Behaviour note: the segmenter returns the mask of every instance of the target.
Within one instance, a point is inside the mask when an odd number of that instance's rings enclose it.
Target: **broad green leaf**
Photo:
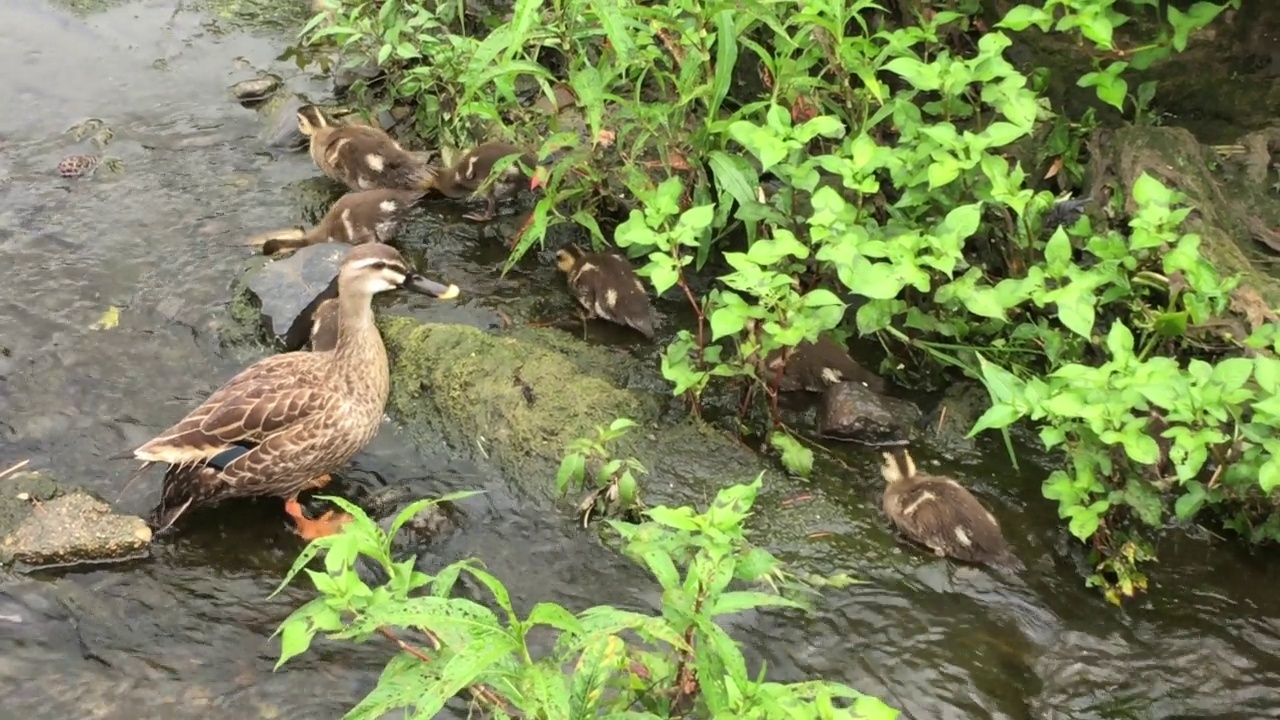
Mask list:
[[[1054,232],[1045,247],[1044,254],[1046,266],[1044,271],[1050,276],[1056,278],[1062,277],[1071,264],[1072,254],[1072,246],[1067,232],[1060,226]]]
[[[908,57],[899,57],[884,64],[883,69],[901,76],[919,90],[928,91],[940,89],[941,85],[939,66],[934,64],[926,64],[917,59]]]
[[[1059,320],[1069,329],[1084,338],[1091,339],[1096,316],[1094,304],[1097,299],[1091,294],[1087,295],[1078,288],[1076,283],[1060,288],[1056,301]]]
[[[1177,519],[1182,522],[1186,522],[1194,517],[1203,506],[1207,498],[1203,484],[1193,480],[1186,482],[1183,486],[1184,493],[1176,500],[1174,508]]]
[[[526,619],[526,623],[533,624],[548,625],[568,633],[580,633],[582,629],[581,622],[569,611],[558,604],[545,602],[540,602],[534,606]]]
[[[1280,394],[1280,360],[1270,356],[1258,355],[1254,360],[1255,365],[1254,377],[1260,388],[1267,394]]]
[[[740,310],[731,306],[714,308],[709,317],[709,322],[711,330],[711,338],[713,342],[724,337],[735,336],[745,328],[748,316]]]
[[[975,288],[962,295],[962,300],[966,308],[975,315],[995,319],[1006,320],[1005,308],[1001,303],[1000,294],[993,288]]]
[[[996,25],[997,28],[1007,28],[1014,31],[1021,31],[1032,25],[1036,25],[1042,32],[1048,32],[1053,21],[1053,15],[1041,7],[1025,5],[1014,6]]]
[[[818,136],[834,139],[844,136],[845,126],[838,118],[828,115],[821,115],[812,118],[792,130],[793,137],[799,141],[806,143]]]
[[[1011,405],[998,403],[991,407],[978,418],[966,436],[968,438],[974,437],[979,433],[988,429],[1001,429],[1009,426],[1022,417],[1023,413]]]
[[[755,591],[734,591],[723,593],[716,598],[709,614],[714,617],[729,614],[733,614],[761,607],[777,607],[802,608],[803,606],[793,600],[774,594]]]
[[[1258,483],[1263,492],[1270,493],[1278,486],[1280,486],[1280,457],[1273,456],[1259,468]]]
[[[955,180],[960,175],[960,168],[955,159],[947,156],[930,164],[927,174],[929,184],[927,188],[931,191],[944,186]]]
[[[1237,357],[1223,360],[1216,365],[1213,372],[1213,379],[1219,383],[1226,391],[1232,390],[1242,387],[1248,381],[1254,370],[1255,363],[1253,359]]]
[[[1139,431],[1135,431],[1124,434],[1123,444],[1127,455],[1136,462],[1145,465],[1153,465],[1159,460],[1160,450],[1156,440],[1146,433]]]
[[[1116,320],[1113,324],[1106,341],[1109,352],[1114,360],[1133,356],[1134,340],[1132,333],[1122,321]]]
[[[783,430],[770,433],[769,441],[772,447],[780,452],[782,462],[789,472],[802,477],[808,477],[812,471],[814,459],[813,452]]]

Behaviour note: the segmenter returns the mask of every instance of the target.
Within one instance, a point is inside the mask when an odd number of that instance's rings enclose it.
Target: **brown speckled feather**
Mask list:
[[[390,243],[396,238],[417,202],[426,194],[421,191],[393,189],[375,189],[348,193],[339,198],[315,227],[299,235],[296,231],[276,236],[268,234],[262,236],[263,254],[270,255],[283,251],[321,243],[338,242],[355,245],[377,242]]]
[[[1002,534],[997,520],[969,491],[950,478],[916,474],[912,479],[889,483],[883,497],[883,509],[905,535],[939,553],[967,562],[999,564],[1021,570],[1022,564],[1011,552]],[[968,544],[961,542],[956,530],[964,533],[969,540]]]
[[[423,190],[430,188],[437,174],[436,169],[402,148],[396,141],[380,130],[368,126],[353,125],[326,129],[315,136],[311,145],[311,154],[318,167],[330,177],[345,184],[350,190],[390,189]]]
[[[587,254],[569,275],[569,283],[579,303],[592,315],[635,329],[651,339],[654,335],[648,295],[628,260],[611,253]]]

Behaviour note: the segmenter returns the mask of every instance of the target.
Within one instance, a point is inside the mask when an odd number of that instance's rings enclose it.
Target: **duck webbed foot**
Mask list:
[[[487,222],[493,220],[496,216],[496,197],[491,193],[486,196],[486,206],[484,211],[471,212],[463,215],[463,218],[477,222]]]
[[[352,516],[346,513],[330,510],[317,519],[307,518],[296,497],[286,499],[285,511],[293,520],[296,526],[294,532],[303,539],[309,542],[318,538],[333,535],[339,533],[344,525],[352,520]]]

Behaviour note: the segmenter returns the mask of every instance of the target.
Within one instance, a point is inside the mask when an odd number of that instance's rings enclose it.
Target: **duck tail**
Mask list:
[[[420,167],[416,175],[412,184],[414,189],[425,194],[435,189],[440,171],[436,165],[429,163],[423,163]]]
[[[1026,568],[1024,563],[1015,555],[1010,550],[1006,549],[996,560],[997,564],[1008,570],[1016,572],[1023,572]]]
[[[218,471],[209,465],[200,464],[173,465],[166,471],[163,482],[160,502],[151,510],[150,523],[157,533],[167,530],[189,509],[214,502],[227,491],[227,484],[218,477]]]
[[[285,249],[296,249],[307,245],[306,229],[300,228],[285,228],[271,231],[254,236],[244,242],[244,246],[261,247],[264,255],[270,255]]]

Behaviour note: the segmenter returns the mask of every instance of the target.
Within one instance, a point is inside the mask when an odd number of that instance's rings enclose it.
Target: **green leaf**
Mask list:
[[[975,287],[964,293],[961,298],[965,306],[971,313],[984,317],[1001,320],[1006,320],[1005,308],[1002,304],[1000,294],[995,288],[981,288]]]
[[[1274,456],[1265,462],[1259,470],[1258,477],[1258,483],[1263,492],[1270,493],[1278,486],[1280,486],[1280,457]]]
[[[1236,357],[1222,360],[1215,366],[1212,378],[1221,385],[1224,391],[1230,391],[1243,387],[1253,373],[1255,365],[1254,360],[1249,358]]]
[[[728,10],[722,10],[715,15],[716,29],[715,33],[716,57],[712,87],[712,95],[709,102],[707,115],[712,118],[718,117],[721,106],[731,89],[735,67],[738,59],[737,29],[734,20],[734,14]],[[621,58],[629,56],[617,55]]]
[[[1280,392],[1280,360],[1270,356],[1258,355],[1254,360],[1255,364],[1254,377],[1259,386],[1265,393],[1274,395]]]
[[[748,316],[735,306],[723,306],[714,309],[710,314],[709,321],[711,332],[711,338],[713,342],[727,336],[735,336],[742,331],[745,327]]]
[[[701,524],[693,518],[693,510],[687,507],[671,508],[664,506],[658,506],[645,511],[646,515],[659,524],[679,530],[696,531],[701,529]]]
[[[534,606],[526,620],[530,625],[535,624],[548,625],[568,633],[582,633],[582,624],[573,614],[558,604],[546,602],[540,602]]]
[[[813,452],[787,433],[782,431],[775,431],[770,434],[769,441],[771,446],[780,452],[782,462],[789,472],[802,477],[808,477],[812,471],[814,459]]]
[[[992,397],[993,402],[1011,404],[1020,399],[1025,391],[1025,383],[1006,370],[986,360],[979,352],[977,354],[982,373],[982,379]]]
[[[1144,465],[1153,465],[1159,460],[1160,454],[1159,446],[1155,439],[1143,431],[1135,431],[1126,433],[1123,438],[1123,443],[1127,455],[1134,461]]]
[[[1044,251],[1045,263],[1045,272],[1051,277],[1058,278],[1063,277],[1068,267],[1072,266],[1072,248],[1069,236],[1063,227],[1059,226],[1046,244]]]
[[[580,453],[569,453],[562,460],[556,478],[556,486],[558,494],[564,494],[569,487],[571,483],[576,485],[581,483],[585,474],[585,459]]]
[[[304,615],[300,615],[300,609],[284,621],[281,627],[281,655],[274,668],[278,670],[288,660],[306,651],[310,645],[315,633],[308,618]]]
[[[1074,283],[1060,289],[1056,301],[1058,313],[1058,319],[1070,330],[1086,339],[1091,339],[1096,316],[1094,304],[1097,299],[1091,294],[1086,294]]]
[[[729,614],[733,614],[761,607],[775,607],[802,608],[803,606],[796,602],[778,595],[756,591],[733,591],[724,593],[715,599],[709,614],[714,617]]]
[[[759,182],[746,159],[738,156],[732,156],[718,149],[709,153],[708,160],[715,183],[720,192],[727,193],[734,198],[740,206],[747,207],[757,203],[757,198],[754,188]]]
[[[1036,7],[1029,5],[1018,5],[1010,10],[996,25],[997,28],[1007,28],[1014,31],[1022,31],[1034,24],[1043,32],[1048,32],[1053,21],[1053,15],[1041,7]]]
[[[932,191],[950,183],[960,176],[960,168],[955,159],[949,156],[931,163],[928,170],[928,189]]]
[[[1062,418],[1078,418],[1084,415],[1086,408],[1084,400],[1076,392],[1065,391],[1054,394],[1040,405],[1042,409],[1052,415]]]
[[[1187,482],[1183,485],[1184,493],[1176,500],[1174,509],[1177,519],[1181,522],[1185,522],[1193,518],[1205,504],[1207,497],[1203,483],[1193,480]]]
[[[837,117],[828,115],[821,115],[812,118],[792,130],[792,137],[801,142],[806,143],[818,136],[834,139],[842,137],[845,132],[845,126]]]
[[[714,218],[715,208],[715,204],[705,204],[689,208],[682,214],[679,221],[679,225],[687,227],[695,231],[702,231],[710,226]]]
[[[909,57],[899,57],[884,64],[883,69],[901,76],[919,90],[928,91],[941,89],[941,83],[939,67],[933,64],[926,64],[917,59]]]
[[[803,302],[805,307],[815,308],[831,306],[844,306],[845,304],[836,294],[823,288],[815,288],[807,293],[804,297]]]
[[[977,419],[966,437],[971,439],[981,432],[988,429],[1001,429],[1007,427],[1023,417],[1024,413],[1011,405],[998,403],[992,406]]]
[[[1113,359],[1133,357],[1134,339],[1132,333],[1122,321],[1116,320],[1113,324],[1106,341],[1109,352]]]

